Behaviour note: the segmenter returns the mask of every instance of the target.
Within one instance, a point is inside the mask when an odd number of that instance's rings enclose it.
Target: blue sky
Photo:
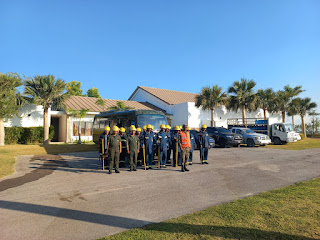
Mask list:
[[[307,91],[300,96],[309,96],[320,105],[320,1],[303,0],[245,1],[240,0],[226,1],[203,0],[199,1],[178,0],[172,1],[166,0],[80,1],[29,1],[1,0],[0,5],[0,47],[1,51],[0,72],[15,72],[29,76],[51,73],[67,81],[81,81],[84,92],[91,87],[97,87],[104,98],[127,99],[138,85],[198,93],[203,86],[217,84],[225,89],[242,76],[257,81],[257,89],[271,87],[276,91],[288,83],[293,86],[300,85]]]

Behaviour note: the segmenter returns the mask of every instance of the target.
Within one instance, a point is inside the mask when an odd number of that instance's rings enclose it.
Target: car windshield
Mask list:
[[[246,134],[254,133],[256,132],[250,129],[243,129],[243,132]]]
[[[230,133],[231,131],[227,129],[221,128],[217,128],[218,133],[219,132]]]
[[[293,131],[293,127],[292,124],[288,123],[286,124],[284,124],[287,132],[289,132]]]
[[[160,130],[160,125],[162,124],[166,125],[168,124],[167,121],[166,116],[162,115],[150,114],[141,114],[137,115],[137,125],[140,127],[146,126],[146,125],[150,124],[154,126],[154,130]]]

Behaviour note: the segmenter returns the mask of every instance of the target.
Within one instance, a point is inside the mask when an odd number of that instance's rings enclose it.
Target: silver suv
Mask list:
[[[243,144],[247,144],[248,147],[255,147],[255,145],[265,146],[266,145],[271,143],[271,140],[268,135],[257,133],[251,129],[247,128],[236,128],[236,127],[231,129],[232,132],[238,134],[242,135],[243,139]]]

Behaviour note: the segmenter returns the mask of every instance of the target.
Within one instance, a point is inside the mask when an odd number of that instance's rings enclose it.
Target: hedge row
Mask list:
[[[30,128],[22,127],[6,127],[5,130],[5,144],[15,144],[20,143],[24,144],[37,143],[42,143],[43,141],[43,127],[28,127]],[[50,125],[49,132],[49,140],[53,139],[54,133],[54,127]]]

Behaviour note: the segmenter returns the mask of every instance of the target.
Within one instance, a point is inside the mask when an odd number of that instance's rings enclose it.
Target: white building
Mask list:
[[[79,137],[78,130],[80,120],[67,113],[67,109],[81,110],[82,109],[89,109],[89,111],[85,117],[81,119],[81,140],[84,142],[89,142],[93,141],[93,128],[94,116],[107,109],[110,107],[115,106],[118,100],[107,99],[103,99],[105,104],[104,108],[96,104],[97,98],[77,96],[71,96],[65,103],[65,109],[57,110],[53,109],[49,109],[49,125],[53,125],[55,133],[52,142],[63,142],[70,143],[77,142]],[[23,127],[34,127],[43,126],[43,110],[42,106],[32,105],[27,105],[22,108],[18,116],[8,120],[5,124],[5,127],[10,127],[14,126]],[[129,101],[122,101],[127,106],[137,110],[162,110],[157,107],[145,102]]]
[[[123,101],[125,105],[137,110],[159,110],[164,112],[168,119],[169,124],[173,126],[177,125],[188,124],[191,128],[198,129],[204,124],[210,125],[211,121],[211,115],[210,111],[205,111],[195,106],[195,98],[196,94],[192,93],[138,86],[127,101]],[[98,98],[73,96],[65,101],[66,108],[61,110],[49,109],[49,124],[54,126],[55,134],[52,142],[66,142],[68,143],[77,142],[78,138],[78,132],[79,120],[66,113],[66,109],[73,109],[78,110],[85,109],[89,109],[88,113],[81,121],[81,137],[82,141],[89,142],[93,140],[93,123],[95,115],[115,105],[118,100],[103,99],[105,104],[104,109],[95,103]],[[28,127],[32,127],[43,126],[43,110],[42,106],[32,105],[27,105],[22,108],[18,117],[11,119],[5,123],[5,127],[17,126]],[[241,118],[241,113],[229,111],[223,106],[215,110],[214,116],[215,126],[227,127],[227,119],[236,118]],[[262,109],[251,113],[247,113],[247,118],[264,118]],[[269,123],[281,122],[281,114],[269,115]]]
[[[169,120],[170,124],[173,126],[177,125],[188,124],[192,128],[199,129],[203,123],[210,126],[211,122],[211,112],[202,110],[203,109],[195,107],[195,98],[197,94],[177,91],[169,90],[147,87],[138,86],[133,93],[129,98],[129,100],[134,101],[145,102],[150,103],[166,111],[167,113],[172,115]],[[227,127],[227,119],[236,118],[242,118],[241,112],[237,112],[229,111],[223,106],[215,110],[214,117],[215,126],[220,127]],[[263,118],[263,109],[258,110],[247,114],[246,118]],[[269,122],[272,123],[277,122],[281,122],[281,114],[268,114]]]

